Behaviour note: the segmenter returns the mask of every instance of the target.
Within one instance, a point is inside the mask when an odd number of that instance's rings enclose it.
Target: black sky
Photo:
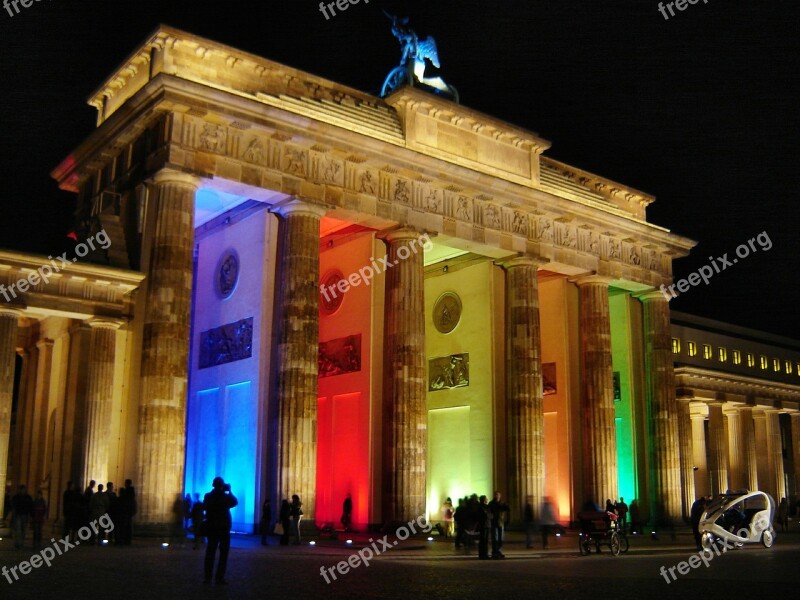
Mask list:
[[[58,190],[48,174],[94,127],[95,111],[84,103],[88,96],[159,23],[165,23],[367,91],[375,91],[400,55],[382,8],[410,15],[412,25],[421,36],[436,36],[444,77],[459,89],[463,104],[537,132],[552,142],[550,156],[656,195],[657,201],[648,209],[648,220],[700,242],[691,257],[674,263],[676,280],[689,273],[765,230],[774,245],[768,252],[759,251],[672,302],[674,309],[799,338],[797,257],[800,216],[795,180],[800,164],[798,99],[800,90],[800,3],[790,0],[768,2],[703,0],[665,21],[655,0],[552,1],[508,0],[494,2],[471,0],[363,1],[326,22],[315,0],[193,2],[181,0],[112,1],[42,0],[12,17],[0,8],[0,122],[3,173],[0,247],[42,253],[59,253],[68,247],[65,235],[72,225],[73,197]]]

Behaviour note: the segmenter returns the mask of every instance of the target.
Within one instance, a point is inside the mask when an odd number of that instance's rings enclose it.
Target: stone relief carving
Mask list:
[[[456,354],[445,357],[434,358],[429,360],[429,391],[435,391],[460,387],[464,387],[469,385],[469,353],[463,353],[461,354]]]
[[[306,175],[307,152],[303,150],[287,147],[285,151],[285,171],[290,174],[305,177]]]
[[[359,186],[358,191],[362,193],[373,194],[374,196],[376,187],[372,172],[368,170],[362,172],[359,178]]]
[[[527,215],[519,211],[514,211],[514,214],[512,224],[512,229],[513,233],[527,236],[528,230],[528,226]]]
[[[462,195],[458,197],[457,217],[462,220],[470,222],[472,221],[472,212],[470,202],[467,197]]]
[[[484,207],[484,226],[491,227],[497,229],[501,229],[501,222],[500,211],[493,205],[489,204]]]
[[[556,230],[556,244],[569,248],[576,248],[577,242],[575,234],[571,227],[563,223],[559,223]]]
[[[319,172],[320,170],[320,177],[323,181],[336,184],[340,182],[342,171],[342,164],[338,161],[332,158],[325,156],[320,161]]]
[[[232,249],[227,251],[222,256],[218,264],[215,279],[215,287],[218,294],[223,298],[228,298],[233,292],[238,281],[239,273],[239,261],[237,253]]]
[[[249,143],[243,154],[243,159],[249,162],[263,164],[264,160],[264,150],[262,144],[258,138],[253,138]]]
[[[221,153],[225,152],[225,143],[227,135],[226,129],[222,126],[208,123],[204,125],[203,131],[200,135],[200,147],[205,150]]]
[[[639,254],[635,246],[631,246],[628,251],[628,263],[635,265],[640,265],[641,261]]]
[[[452,292],[446,292],[437,299],[433,309],[433,321],[436,328],[440,333],[447,334],[454,330],[460,321],[462,308],[461,300],[458,295]]]
[[[541,241],[553,241],[553,229],[551,220],[543,217],[535,217],[535,238]]]
[[[354,372],[361,371],[361,334],[358,334],[319,343],[318,358],[318,368],[319,378],[324,378]]]
[[[409,186],[408,186],[407,182],[401,179],[398,179],[395,184],[393,196],[393,201],[401,202],[405,204],[409,204],[411,199]]]
[[[608,255],[609,259],[620,260],[620,242],[612,238],[608,239]]]
[[[439,190],[433,189],[429,189],[429,193],[427,195],[424,200],[424,208],[429,211],[437,213],[441,213],[442,204]]]
[[[202,332],[200,338],[199,368],[203,369],[249,358],[252,356],[253,317],[242,320]]]

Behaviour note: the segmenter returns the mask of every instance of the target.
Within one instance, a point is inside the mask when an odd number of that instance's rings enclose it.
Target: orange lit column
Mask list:
[[[0,524],[5,513],[4,506],[8,459],[15,367],[18,324],[18,318],[22,313],[18,310],[0,307]]]
[[[174,519],[173,506],[177,498],[182,497],[185,453],[185,426],[193,260],[195,195],[199,182],[196,178],[171,170],[162,170],[154,177],[156,222],[147,279],[146,306],[143,329],[141,376],[141,390],[138,424],[137,480],[133,482],[137,490],[138,506],[137,520],[141,528],[156,532],[167,529]]]
[[[597,276],[588,276],[577,281],[580,291],[580,346],[581,358],[583,446],[583,482],[585,499],[590,499],[604,505],[606,499],[616,499],[618,485],[614,402],[609,301],[609,279]]]
[[[512,511],[511,518],[516,522],[523,522],[525,504],[528,497],[532,497],[532,506],[537,510],[541,503],[544,491],[544,463],[543,430],[544,426],[538,281],[537,270],[542,261],[525,256],[512,259],[501,264],[506,271],[506,358],[506,404],[508,416],[508,453],[509,503]]]
[[[648,444],[649,450],[648,463],[650,474],[652,516],[656,525],[666,521],[677,522],[682,518],[682,500],[678,427],[678,404],[675,393],[670,317],[668,301],[659,291],[655,290],[639,296],[643,306],[643,313],[646,396],[649,427]]]
[[[708,426],[708,438],[709,471],[712,495],[725,492],[729,488],[728,480],[727,439],[725,435],[723,410],[720,403],[712,402],[708,404],[709,413]]]
[[[109,478],[108,464],[111,439],[112,409],[113,400],[116,336],[116,332],[122,323],[117,320],[94,318],[88,321],[91,328],[90,348],[87,359],[88,365],[86,397],[86,435],[84,445],[84,481],[95,480],[99,482],[107,482]]]
[[[303,503],[303,512],[307,523],[313,523],[316,499],[317,423],[318,358],[319,348],[319,253],[320,221],[325,212],[324,208],[294,200],[276,210],[283,217],[280,228],[281,261],[278,271],[279,299],[277,309],[277,392],[278,414],[277,449],[277,502],[298,493]]]
[[[399,524],[425,514],[427,438],[424,285],[424,270],[423,253],[411,244],[419,238],[419,233],[410,229],[400,229],[383,235],[388,248],[388,260],[392,267],[386,271],[385,314],[384,398],[384,458],[387,496],[385,502],[384,520],[394,524]]]

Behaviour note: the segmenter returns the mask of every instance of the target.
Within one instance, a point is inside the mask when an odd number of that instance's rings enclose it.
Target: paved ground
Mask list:
[[[667,584],[660,571],[688,559],[695,552],[689,532],[681,532],[674,540],[632,536],[630,553],[614,558],[607,552],[583,557],[578,554],[576,533],[552,541],[550,549],[544,552],[539,544],[532,550],[526,550],[521,535],[510,533],[503,561],[478,561],[476,555],[455,551],[450,543],[437,536],[433,543],[419,537],[390,544],[368,567],[363,564],[327,584],[320,575],[321,566],[334,567],[365,545],[370,546],[367,536],[357,536],[349,547],[343,538],[335,541],[318,538],[316,546],[262,547],[255,538],[238,537],[231,552],[227,587],[202,584],[202,550],[193,550],[190,543],[162,548],[156,540],[136,539],[131,547],[76,547],[53,559],[51,567],[42,566],[10,584],[0,575],[0,599],[59,597],[69,599],[102,594],[103,598],[195,598],[244,599],[283,596],[295,599],[324,598],[522,598],[697,598],[795,597],[799,581],[800,533],[794,531],[780,536],[771,550],[756,546],[728,552],[697,568]],[[31,547],[16,551],[11,540],[0,541],[0,564],[10,568],[31,557]]]

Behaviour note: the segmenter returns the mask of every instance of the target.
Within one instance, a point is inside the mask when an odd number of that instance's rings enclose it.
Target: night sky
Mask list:
[[[800,71],[798,35],[800,4],[795,0],[765,2],[702,0],[665,21],[655,0],[552,1],[510,0],[430,0],[421,2],[363,1],[326,21],[316,0],[198,2],[178,0],[41,0],[12,17],[0,8],[0,122],[3,178],[0,247],[39,253],[60,253],[71,246],[65,236],[73,225],[74,197],[58,190],[48,173],[94,129],[96,112],[84,100],[161,22],[374,93],[399,59],[399,47],[382,8],[410,16],[412,26],[422,38],[433,34],[439,47],[442,77],[457,87],[465,105],[536,132],[553,143],[547,155],[655,195],[647,220],[700,242],[691,256],[673,264],[676,281],[727,252],[731,259],[737,246],[765,231],[773,245],[769,252],[760,249],[672,302],[673,309],[799,338],[797,257],[800,216],[797,193]]]

